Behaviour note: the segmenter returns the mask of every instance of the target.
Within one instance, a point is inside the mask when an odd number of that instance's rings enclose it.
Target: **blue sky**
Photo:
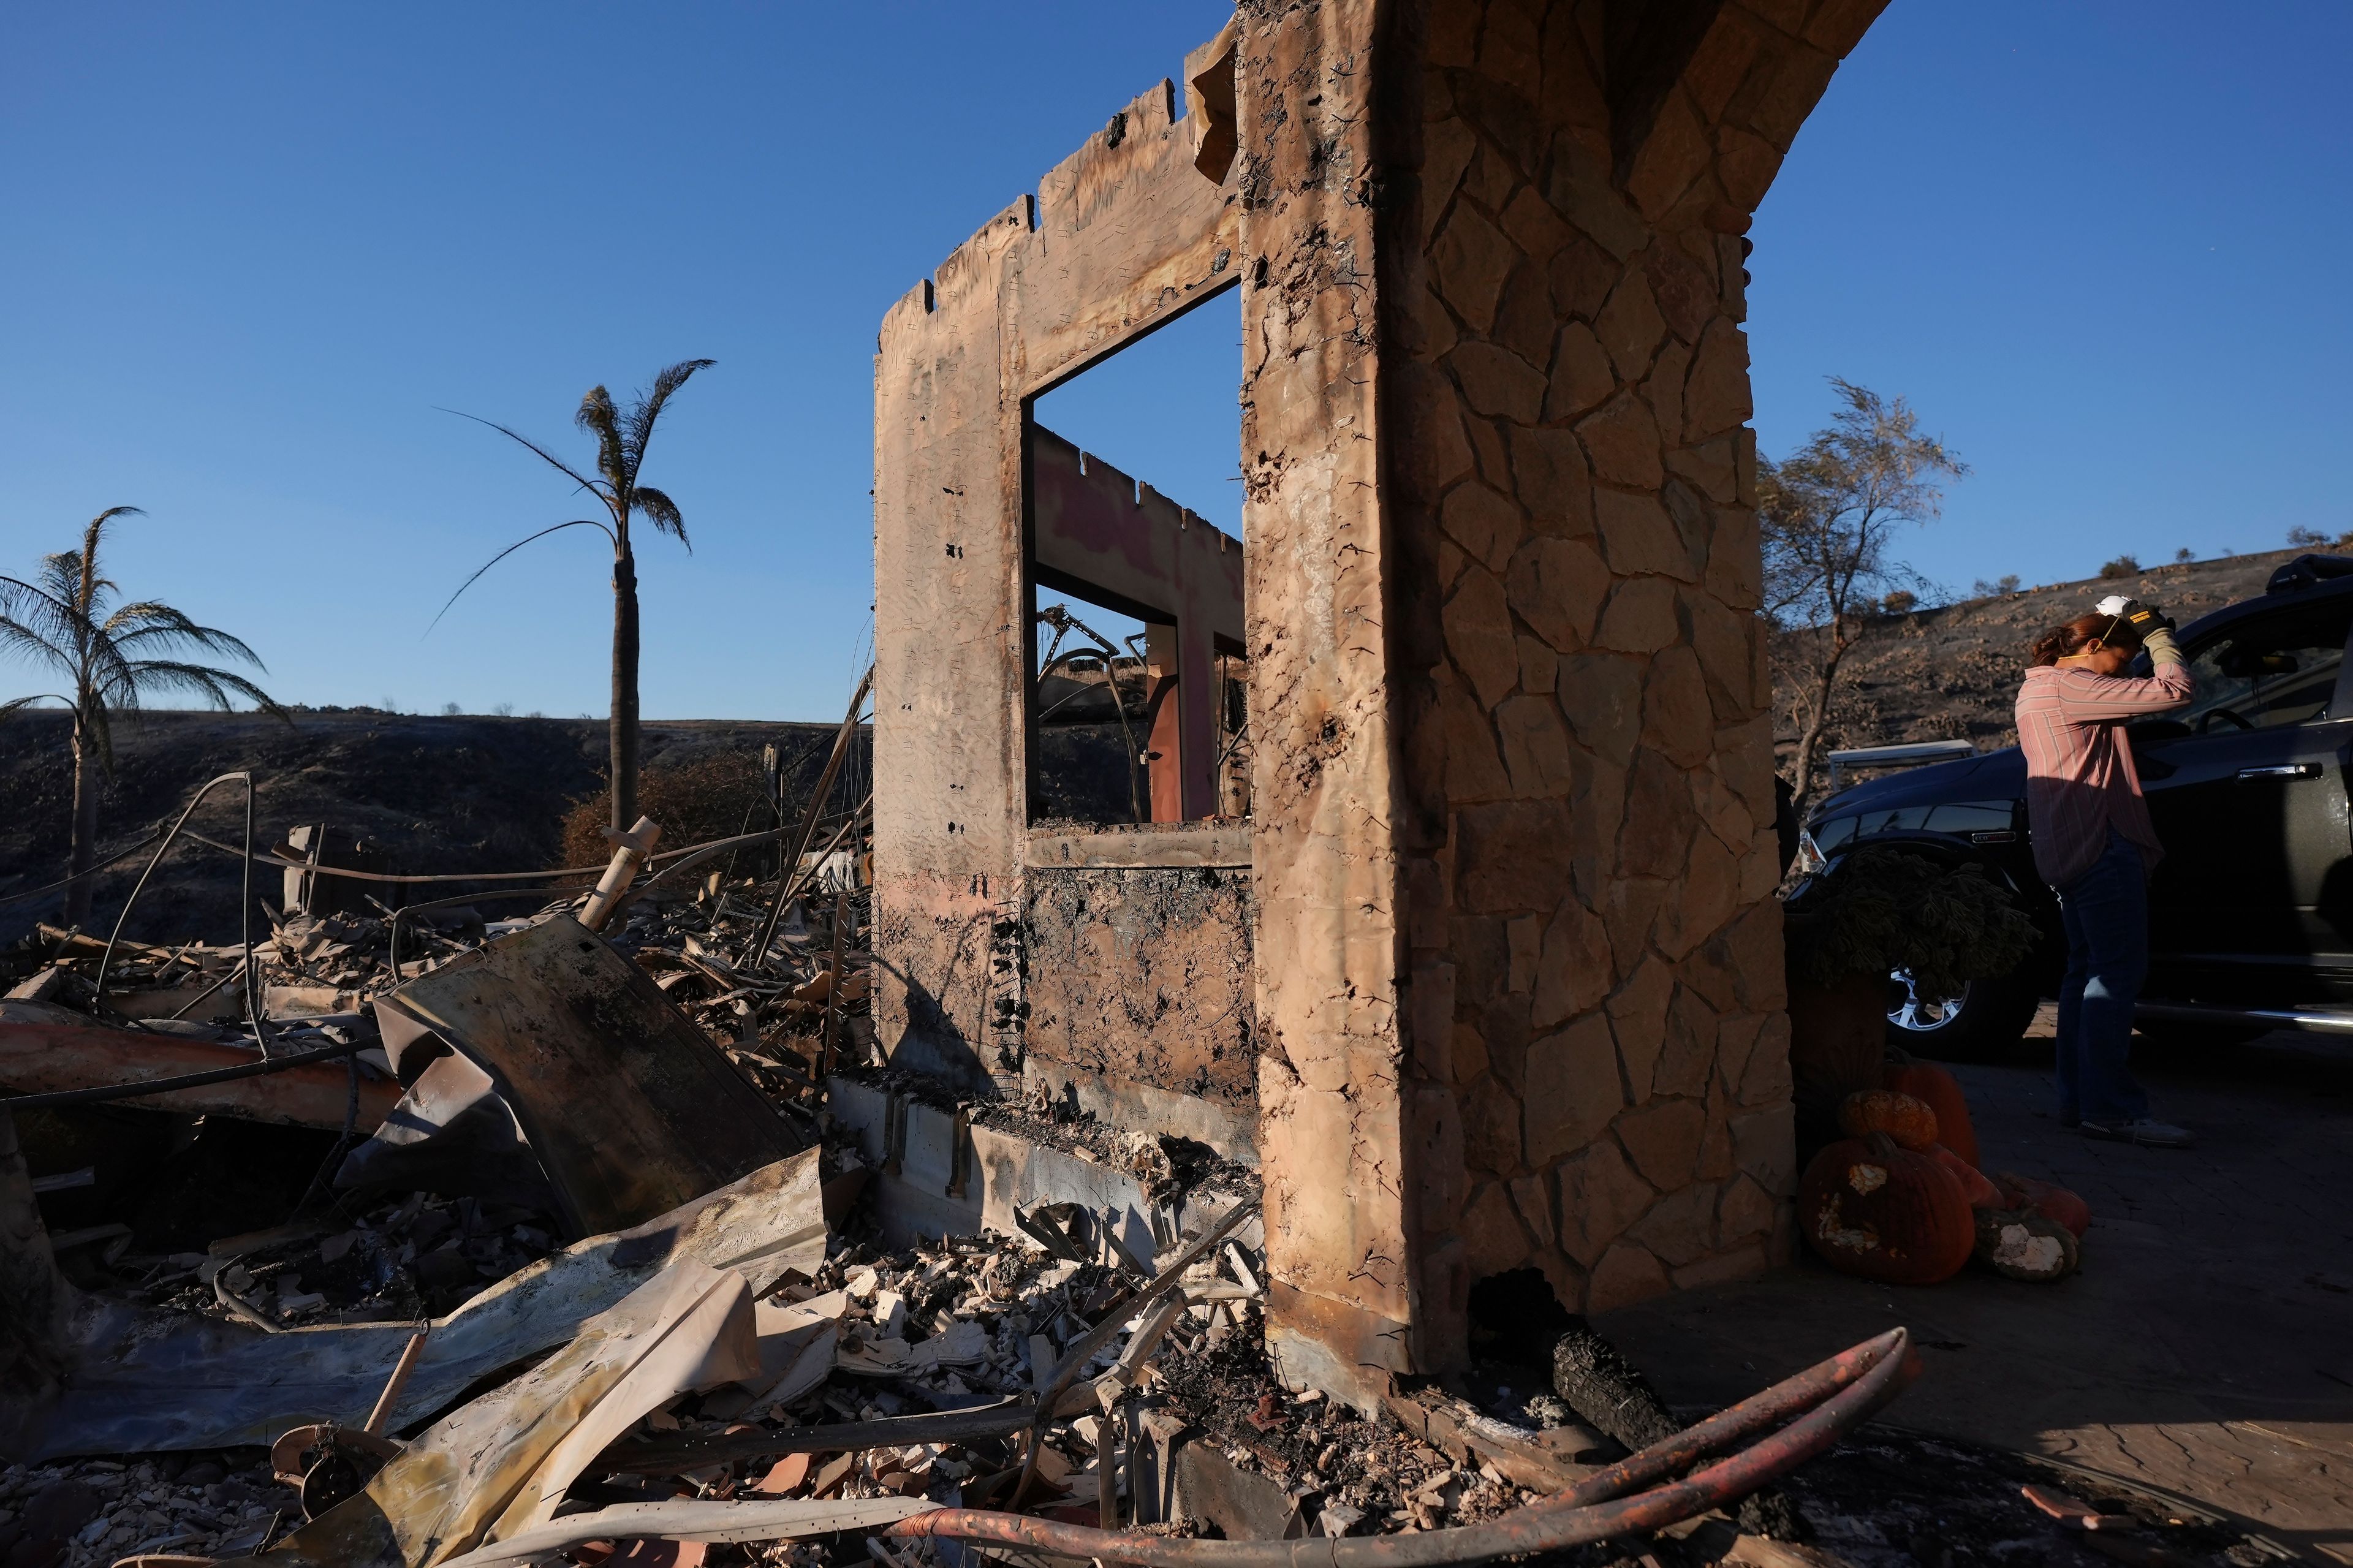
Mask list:
[[[807,719],[838,712],[861,658],[871,601],[871,354],[886,305],[1222,20],[1217,4],[785,6],[33,6],[0,8],[0,402],[13,481],[0,516],[0,570],[24,571],[103,505],[142,505],[114,544],[117,578],[248,637],[288,700],[603,713],[610,607],[601,541],[577,529],[510,559],[421,636],[448,592],[502,543],[580,512],[554,475],[450,407],[500,420],[576,456],[569,413],[596,381],[623,391],[678,357],[717,359],[671,405],[646,473],[683,505],[696,549],[642,545],[649,715]],[[1830,373],[1907,395],[1977,469],[1911,553],[1932,578],[2083,576],[2116,552],[2272,547],[2290,525],[2353,528],[2337,476],[2348,416],[2348,119],[2333,69],[2353,43],[2353,10],[2282,3],[2228,37],[2187,5],[1897,3],[1832,84],[1758,219],[1751,307],[1761,443],[1782,453],[1828,414]],[[1237,317],[1229,296],[1050,399],[1047,423],[1232,527]]]
[[[2340,70],[2353,46],[2353,6],[2282,0],[2237,11],[2169,1],[1945,4],[1897,0],[1844,65],[1798,139],[1752,229],[1750,327],[1760,447],[1784,455],[1831,413],[1830,374],[1906,396],[1975,469],[1948,497],[1943,520],[1906,541],[1915,565],[1954,588],[2015,571],[2030,584],[2085,576],[2119,552],[2154,559],[2280,547],[2290,526],[2353,530],[2353,502],[2340,479],[2353,418],[2353,295],[2345,275],[2353,249],[2353,121]]]

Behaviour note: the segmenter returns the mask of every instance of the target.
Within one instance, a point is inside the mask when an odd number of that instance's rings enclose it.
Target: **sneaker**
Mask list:
[[[2101,1123],[2087,1120],[2079,1122],[2076,1130],[2084,1137],[2107,1141],[2123,1142],[2153,1148],[2189,1149],[2196,1145],[2195,1134],[2183,1128],[2144,1117],[2131,1121]]]

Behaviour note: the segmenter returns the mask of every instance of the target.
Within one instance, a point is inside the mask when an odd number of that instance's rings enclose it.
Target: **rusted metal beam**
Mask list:
[[[24,1095],[162,1079],[251,1064],[259,1059],[250,1049],[103,1025],[0,1016],[0,1091]],[[349,1068],[340,1060],[298,1066],[280,1072],[121,1100],[121,1105],[342,1130],[349,1091]],[[362,1074],[356,1129],[373,1131],[390,1112],[402,1093],[397,1082]]]
[[[496,938],[375,1000],[376,1016],[395,1058],[429,1032],[485,1072],[511,1109],[554,1189],[564,1221],[575,1236],[635,1226],[800,1150],[807,1141],[658,988],[645,971],[567,915]]]

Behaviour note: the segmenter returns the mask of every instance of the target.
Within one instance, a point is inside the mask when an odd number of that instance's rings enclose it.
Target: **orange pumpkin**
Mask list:
[[[1828,1144],[1810,1163],[1801,1181],[1797,1215],[1809,1245],[1835,1269],[1892,1284],[1934,1284],[1952,1276],[1969,1261],[1978,1236],[1973,1213],[1954,1171],[1933,1157],[1900,1148],[1883,1132]]]
[[[1931,1063],[1914,1061],[1888,1066],[1884,1088],[1908,1095],[1926,1104],[1936,1115],[1939,1142],[1974,1168],[1980,1164],[1980,1152],[1961,1085],[1947,1069]]]
[[[1850,1094],[1840,1103],[1839,1126],[1850,1138],[1862,1138],[1874,1132],[1883,1133],[1904,1149],[1922,1152],[1940,1142],[1937,1115],[1927,1104],[1907,1094],[1883,1089],[1865,1089]]]
[[[2010,1172],[1996,1173],[1993,1181],[2003,1195],[2003,1208],[2044,1216],[2063,1226],[2079,1240],[2084,1236],[2092,1217],[2087,1203],[2070,1189]]]
[[[1953,1173],[1972,1209],[2000,1208],[2008,1206],[2004,1194],[1974,1165],[1962,1159],[1957,1152],[1940,1143],[1925,1152]]]

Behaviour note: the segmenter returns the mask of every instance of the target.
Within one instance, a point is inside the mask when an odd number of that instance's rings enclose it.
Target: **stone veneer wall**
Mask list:
[[[1245,433],[1257,708],[1289,723],[1259,754],[1262,1143],[1269,1175],[1277,1345],[1290,1371],[1332,1386],[1459,1359],[1468,1288],[1480,1277],[1533,1266],[1572,1310],[1597,1310],[1670,1289],[1758,1271],[1787,1252],[1793,1162],[1754,483],[1740,237],[1790,138],[1879,5],[1493,1],[1378,6],[1246,5],[1242,46],[1243,237],[1252,262]]]
[[[1420,1058],[1457,1094],[1467,1178],[1460,1232],[1472,1278],[1533,1263],[1573,1309],[1599,1310],[1668,1289],[1759,1271],[1784,1252],[1794,1169],[1778,920],[1768,671],[1764,649],[1740,237],[1710,226],[1708,206],[1662,200],[1655,216],[1612,182],[1609,113],[1577,7],[1494,0],[1435,7],[1428,25],[1419,190],[1396,301],[1414,442],[1396,475],[1439,625],[1415,625],[1415,739],[1408,741],[1415,1025],[1448,1037]]]

